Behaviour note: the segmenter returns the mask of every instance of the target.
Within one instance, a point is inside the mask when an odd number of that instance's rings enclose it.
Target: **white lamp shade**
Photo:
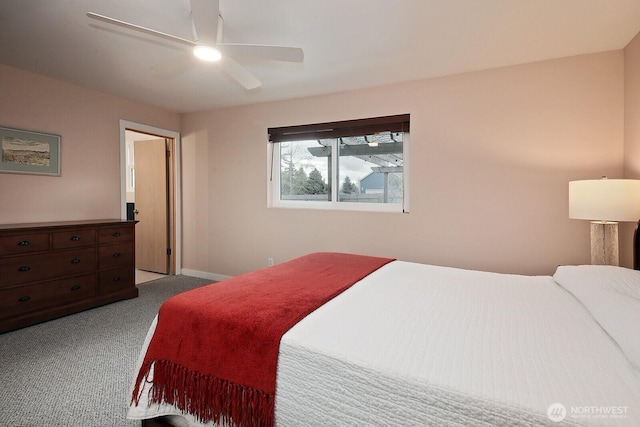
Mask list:
[[[601,221],[638,221],[640,217],[640,180],[622,179],[605,179],[573,181],[569,183],[569,218]]]

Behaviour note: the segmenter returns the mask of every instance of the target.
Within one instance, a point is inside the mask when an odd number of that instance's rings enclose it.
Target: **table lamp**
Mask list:
[[[591,220],[591,264],[606,265],[619,265],[618,222],[637,221],[640,217],[640,180],[622,179],[608,179],[604,177],[600,179],[573,181],[569,182],[569,218]]]

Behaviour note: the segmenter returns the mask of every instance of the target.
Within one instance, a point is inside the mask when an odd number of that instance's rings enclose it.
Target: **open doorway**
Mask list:
[[[158,274],[180,274],[180,238],[179,149],[180,139],[178,133],[141,124],[120,120],[121,146],[121,188],[122,218],[137,220],[136,231],[136,264],[138,283],[159,278]]]

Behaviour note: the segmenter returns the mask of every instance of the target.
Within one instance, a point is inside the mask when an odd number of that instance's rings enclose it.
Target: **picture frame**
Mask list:
[[[36,174],[43,175],[60,176],[60,136],[52,134],[16,129],[4,127],[0,127],[0,173]]]

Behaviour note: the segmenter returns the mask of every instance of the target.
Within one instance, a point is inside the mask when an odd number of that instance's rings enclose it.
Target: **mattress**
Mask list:
[[[640,374],[633,359],[638,334],[628,333],[629,323],[640,309],[635,303],[635,287],[640,293],[640,272],[618,268],[628,294],[620,293],[618,284],[605,291],[589,292],[588,303],[579,299],[580,283],[591,281],[590,288],[600,288],[601,280],[592,279],[599,274],[609,279],[611,271],[587,269],[559,269],[555,276],[519,276],[458,269],[395,261],[373,273],[305,318],[284,335],[280,345],[276,397],[276,426],[374,425],[381,426],[470,426],[523,425],[640,426]],[[142,400],[140,405],[130,407],[129,417],[137,419],[166,414],[180,414],[179,410],[166,405],[148,405]],[[626,310],[596,310],[606,298],[625,300]],[[187,415],[180,419],[188,425],[201,425]]]

